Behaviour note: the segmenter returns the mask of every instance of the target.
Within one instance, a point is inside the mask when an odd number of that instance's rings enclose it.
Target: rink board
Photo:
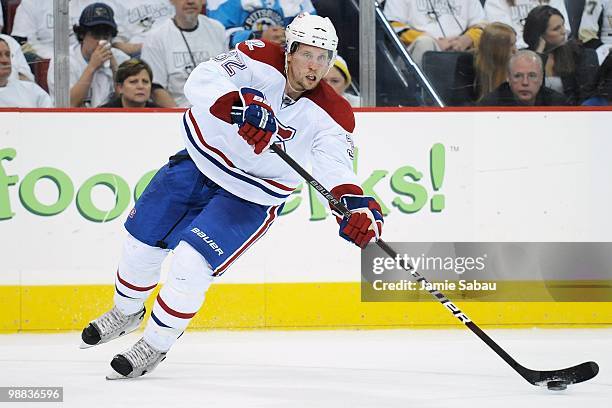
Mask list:
[[[612,219],[609,215],[612,137],[602,132],[612,124],[612,111],[548,112],[419,111],[415,112],[357,112],[355,140],[358,147],[355,169],[365,191],[378,197],[387,216],[383,235],[387,241],[442,242],[612,242]],[[1,131],[0,150],[0,331],[75,329],[110,305],[114,272],[125,233],[122,224],[135,198],[158,168],[182,146],[179,131],[181,112],[128,113],[74,112],[0,112]],[[359,251],[337,237],[337,226],[324,205],[304,186],[287,201],[286,212],[263,239],[246,254],[212,288],[202,313],[193,320],[193,327],[388,327],[457,325],[436,303],[362,303],[359,294]],[[612,325],[611,303],[543,302],[465,303],[466,310],[478,323],[494,325]],[[609,279],[598,286],[611,287],[612,275]]]
[[[360,301],[360,287],[358,283],[336,283],[221,284],[210,286],[204,306],[188,326],[193,329],[268,329],[401,328],[462,328],[462,324],[437,302],[409,302],[369,303]],[[0,332],[74,330],[80,330],[94,317],[112,307],[113,285],[66,285],[62,286],[0,286],[0,306],[3,311],[0,317]],[[604,327],[612,325],[612,302],[456,302],[468,316],[482,326],[497,326],[509,328],[534,327]],[[146,309],[150,310],[155,293],[149,299]]]

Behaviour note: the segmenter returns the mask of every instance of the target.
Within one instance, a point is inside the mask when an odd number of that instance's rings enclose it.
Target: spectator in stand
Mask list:
[[[493,91],[506,81],[508,63],[512,55],[516,54],[516,32],[512,27],[506,24],[498,22],[495,22],[488,25],[484,30],[480,40],[478,49],[475,57],[476,89],[479,100]]]
[[[485,13],[479,0],[450,0],[444,1],[424,0],[387,0],[384,11],[386,17],[389,21],[417,64],[421,66],[424,53],[428,51],[464,51],[477,48],[479,39],[486,24]]]
[[[117,33],[117,25],[114,19],[114,13],[111,7],[104,3],[93,3],[84,9],[79,19],[79,24],[73,27],[78,43],[70,47],[70,107],[97,107],[107,102],[113,91],[113,78],[119,64],[129,59],[128,55],[117,49],[110,46],[114,37]],[[52,60],[47,76],[50,93],[54,95],[55,88],[54,83],[54,65]]]
[[[360,107],[360,99],[358,96],[345,92],[351,84],[352,80],[348,67],[345,60],[341,56],[337,55],[333,65],[323,79],[326,82],[340,95],[342,95],[349,102],[352,107]]]
[[[612,50],[612,0],[590,0],[585,2],[584,9],[579,30],[579,38],[587,48],[597,49],[600,64]]]
[[[150,101],[152,85],[152,72],[150,67],[143,61],[136,59],[131,59],[119,65],[115,77],[115,92],[116,96],[109,102],[101,106],[103,108],[154,108],[159,107]]]
[[[187,107],[189,104],[183,92],[184,85],[190,73],[198,64],[226,51],[225,28],[217,21],[200,14],[204,0],[172,0],[175,10],[175,16],[171,19],[156,25],[147,36],[143,46],[141,58],[149,64],[152,70],[155,81],[153,85],[153,99],[156,104],[162,107]]]
[[[527,50],[522,50],[513,55],[510,59],[507,72],[507,81],[500,85],[497,89],[480,100],[478,106],[560,106],[567,105],[566,98],[561,94],[543,86],[543,67],[541,58],[535,52]]]
[[[582,106],[612,106],[612,53],[607,56],[607,57],[599,69],[594,90],[590,98],[583,102]]]
[[[114,11],[117,16],[118,30],[118,34],[113,45],[128,54],[136,57],[140,55],[145,38],[155,24],[159,24],[173,17],[175,10],[170,0],[129,0],[129,1],[118,4],[118,9]]]
[[[208,0],[206,6],[206,15],[219,21],[226,29],[226,34],[230,50],[240,42],[254,38],[266,40],[280,44],[284,44],[285,40],[284,27],[289,24],[294,17],[303,12],[307,12],[316,15],[316,11],[310,0]]]
[[[34,76],[20,47],[16,40],[14,40],[10,35],[0,34],[0,39],[3,39],[8,45],[11,51],[11,63],[12,67],[11,74],[11,78],[16,78],[22,80],[26,80],[33,81],[35,80]]]
[[[487,21],[492,22],[501,22],[511,26],[517,34],[517,49],[522,49],[527,48],[527,44],[523,41],[523,30],[526,18],[530,11],[536,7],[542,5],[548,5],[555,8],[560,11],[563,16],[565,23],[565,29],[568,34],[571,30],[569,23],[568,15],[564,0],[487,0],[484,5]]]
[[[564,18],[558,9],[548,6],[539,6],[531,10],[526,20],[523,35],[525,43],[528,45],[528,49],[539,53],[544,63],[545,77],[545,86],[564,94],[572,105],[579,104],[586,99],[591,91],[597,71],[598,62],[589,63],[586,59],[584,47],[577,41],[567,41]]]
[[[30,62],[40,59],[49,59],[53,57],[53,31],[54,27],[53,22],[53,0],[22,0],[17,9],[11,34],[21,45],[26,58]],[[76,24],[84,8],[94,3],[96,0],[71,0],[69,4],[70,27]],[[72,31],[69,36],[70,45],[77,45],[77,39]],[[118,8],[114,0],[103,1],[113,8]]]
[[[12,65],[11,62],[11,50],[6,40],[0,37],[0,107],[42,108],[51,108],[52,104],[49,95],[35,83],[30,81],[22,81],[16,78],[11,78]]]

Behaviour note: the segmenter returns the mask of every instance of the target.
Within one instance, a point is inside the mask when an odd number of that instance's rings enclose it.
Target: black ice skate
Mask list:
[[[113,359],[110,364],[114,371],[105,377],[107,380],[126,379],[139,377],[154,370],[157,365],[166,358],[166,352],[162,352],[157,350],[151,346],[142,338],[127,351],[117,355]]]
[[[146,312],[145,308],[136,313],[128,315],[124,314],[114,306],[112,309],[93,321],[83,330],[81,335],[82,341],[80,348],[83,349],[108,342],[133,331],[139,326],[143,319]]]

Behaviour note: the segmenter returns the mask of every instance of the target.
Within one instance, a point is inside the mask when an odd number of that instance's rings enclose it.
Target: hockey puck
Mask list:
[[[552,380],[547,383],[547,387],[549,390],[558,391],[566,390],[568,383],[562,380]]]

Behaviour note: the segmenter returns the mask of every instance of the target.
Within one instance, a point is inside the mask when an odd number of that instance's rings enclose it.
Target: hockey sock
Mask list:
[[[191,246],[182,240],[175,250],[171,268],[166,281],[155,301],[150,319],[145,330],[144,337],[148,344],[161,351],[167,351],[187,327],[191,319],[201,307],[205,298],[205,294],[213,279],[213,272],[204,257]]]
[[[161,272],[161,265],[169,251],[159,248],[150,246],[141,242],[132,236],[128,234],[124,247],[115,279],[115,291],[114,300],[115,304],[120,311],[125,314],[132,314],[137,312],[142,309],[145,301],[157,285],[159,281]]]

